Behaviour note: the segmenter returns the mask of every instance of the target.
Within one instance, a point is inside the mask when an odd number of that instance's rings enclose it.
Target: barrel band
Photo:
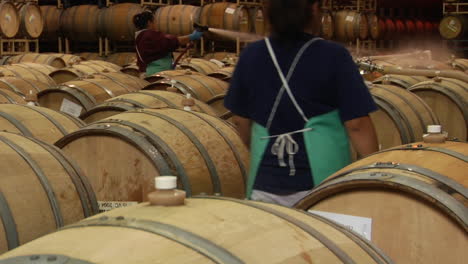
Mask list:
[[[48,179],[39,165],[25,150],[18,145],[13,142],[5,137],[0,136],[0,141],[2,141],[14,150],[21,156],[34,172],[42,186],[46,195],[47,195],[54,217],[57,228],[63,227],[64,223],[61,212],[59,203],[52,187]]]
[[[63,125],[43,110],[41,111],[39,110],[40,108],[24,105],[21,105],[24,107],[30,109],[30,110],[38,113],[43,116],[53,124],[62,134],[64,136],[68,134],[68,131],[62,126]]]
[[[81,80],[83,81],[94,84],[95,85],[100,88],[111,97],[110,98],[116,97],[116,95],[109,89],[100,83],[89,79],[83,79],[85,80]]]
[[[99,213],[98,207],[96,199],[93,200],[88,198],[90,198],[86,189],[82,182],[83,177],[74,169],[68,161],[55,147],[56,146],[46,144],[34,138],[27,138],[30,140],[39,145],[49,152],[61,165],[67,173],[72,181],[76,189],[82,205],[83,210],[83,214],[85,217],[89,217],[95,214]],[[91,211],[88,205],[88,204],[91,205]],[[95,205],[95,208],[92,206]]]
[[[11,250],[19,246],[19,238],[17,229],[13,214],[9,206],[8,202],[3,194],[0,189],[0,217],[2,221],[6,237],[7,242],[8,250]]]
[[[19,102],[17,102],[9,95],[3,91],[2,90],[4,89],[0,89],[0,95],[7,99],[9,102],[13,104],[17,104]]]
[[[0,260],[0,264],[49,264],[47,263],[54,264],[95,264],[95,263],[82,260],[62,255],[43,255],[40,254],[36,255],[30,255],[14,257],[2,260]]]
[[[333,254],[345,264],[355,264],[354,260],[345,252],[338,246],[324,235],[314,228],[302,221],[292,216],[267,206],[262,205],[260,202],[252,202],[224,197],[206,196],[197,196],[196,198],[210,199],[228,201],[235,203],[242,204],[242,205],[260,210],[270,214],[283,220],[302,230],[318,241],[331,251]]]
[[[85,119],[89,117],[94,114],[104,111],[117,111],[122,112],[135,110],[135,108],[131,106],[125,104],[113,103],[105,103],[96,106],[80,115],[80,119]]]
[[[90,227],[114,227],[134,229],[158,235],[185,246],[212,260],[213,262],[223,264],[240,264],[245,263],[226,249],[196,234],[176,226],[155,221],[151,221],[132,218],[124,218],[123,216],[113,217],[103,216],[99,218],[82,221],[76,224],[70,225],[62,229],[70,229]]]
[[[218,94],[218,93],[215,92],[212,87],[205,82],[199,77],[197,78],[192,75],[185,75],[184,77],[191,79],[194,81],[199,83],[204,87],[214,96]],[[183,83],[185,83],[182,81],[178,81]]]
[[[148,106],[137,101],[131,99],[123,98],[116,98],[109,101],[107,102],[123,102],[131,104],[136,107],[141,108],[148,108]]]
[[[7,79],[1,79],[0,82],[2,82],[8,86],[9,87],[16,93],[22,96],[22,97],[26,96],[25,94],[14,85],[6,80]]]
[[[411,139],[414,138],[408,134],[408,133],[410,129],[405,125],[403,123],[409,124],[407,120],[403,119],[403,117],[399,111],[382,99],[380,97],[373,95],[375,100],[376,104],[386,112],[391,118],[395,123],[399,130],[401,140],[403,144],[409,143],[413,141],[415,141]]]
[[[376,155],[382,153],[398,150],[405,151],[430,151],[437,152],[448,155],[468,163],[468,156],[458,152],[448,149],[436,147],[426,147],[422,144],[418,145],[412,145],[410,144],[403,147],[399,147],[387,149],[380,151],[368,156],[367,157]],[[464,143],[462,144],[466,144],[468,143]]]
[[[382,185],[390,187],[392,189],[397,189],[405,192],[413,191],[419,194],[421,198],[436,204],[440,208],[447,212],[468,232],[468,211],[462,202],[460,202],[446,192],[431,184],[405,176],[393,173],[381,172],[363,172],[357,174],[349,175],[343,178],[332,179],[323,183],[313,190],[311,192],[307,197],[315,197],[314,201],[308,201],[307,206],[311,206],[317,202],[325,193],[328,197],[333,191],[338,190],[351,189],[362,186],[366,186],[369,187],[374,185],[382,186]]]
[[[14,117],[12,115],[5,113],[7,112],[1,112],[0,110],[0,117],[4,118],[17,128],[23,135],[29,137],[33,137],[33,135],[29,129]]]
[[[187,113],[190,113],[196,116],[208,124],[214,129],[218,132],[218,133],[224,140],[229,146],[236,159],[237,162],[245,183],[247,183],[247,180],[248,176],[246,168],[243,163],[238,150],[225,133],[215,124],[207,118],[206,118],[201,114],[191,111],[187,111]]]
[[[391,162],[378,162],[373,164],[359,167],[346,171],[337,175],[330,179],[332,180],[343,177],[353,172],[371,169],[379,169],[384,168],[400,170],[405,171],[414,172],[427,177],[440,183],[451,189],[451,192],[456,192],[463,196],[466,199],[468,199],[468,189],[459,183],[443,175],[425,168],[414,165],[407,164],[403,164]]]
[[[200,142],[196,135],[181,123],[180,122],[165,115],[159,113],[148,111],[141,110],[140,113],[144,113],[153,116],[157,117],[164,120],[174,126],[178,128],[183,134],[189,138],[189,139],[195,146],[203,158],[210,174],[213,187],[214,194],[222,194],[222,192],[220,180],[215,164],[211,158],[211,157],[204,145]]]

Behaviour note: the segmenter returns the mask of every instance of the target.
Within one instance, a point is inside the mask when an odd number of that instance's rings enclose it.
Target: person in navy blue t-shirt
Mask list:
[[[235,114],[234,121],[244,142],[251,148],[251,166],[247,191],[248,198],[291,206],[306,195],[308,191],[335,172],[350,163],[349,138],[359,155],[368,155],[378,150],[376,134],[369,113],[378,110],[348,51],[339,44],[321,39],[315,36],[319,14],[318,0],[269,0],[266,6],[267,16],[270,22],[271,36],[267,39],[255,42],[244,49],[240,57],[232,78],[230,87],[225,99],[225,106]]]

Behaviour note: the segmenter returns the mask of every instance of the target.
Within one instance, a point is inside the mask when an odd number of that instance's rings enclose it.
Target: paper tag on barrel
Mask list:
[[[232,8],[226,8],[225,13],[232,14],[234,14],[236,10]]]
[[[371,239],[372,223],[372,219],[363,217],[349,215],[339,214],[321,211],[309,210],[308,212],[321,216],[338,223],[355,232],[364,237],[370,241]]]
[[[119,208],[123,207],[127,207],[135,205],[139,204],[137,203],[139,202],[129,201],[98,201],[99,210],[100,212],[104,212]]]
[[[60,110],[60,111],[71,115],[75,117],[79,117],[83,108],[79,105],[65,98],[64,98],[61,105]]]

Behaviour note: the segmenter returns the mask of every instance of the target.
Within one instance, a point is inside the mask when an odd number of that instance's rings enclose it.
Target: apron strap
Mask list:
[[[294,59],[289,70],[286,78],[285,78],[281,69],[278,63],[277,59],[270,42],[268,38],[264,38],[269,52],[273,62],[283,83],[283,85],[278,93],[274,103],[274,105],[267,122],[266,129],[267,127],[268,131],[271,126],[277,110],[285,89],[288,93],[288,94],[297,110],[306,123],[308,120],[303,111],[298,104],[296,100],[289,87],[288,83],[299,61],[303,54],[310,45],[319,40],[322,40],[322,38],[314,38],[305,43],[301,48]]]

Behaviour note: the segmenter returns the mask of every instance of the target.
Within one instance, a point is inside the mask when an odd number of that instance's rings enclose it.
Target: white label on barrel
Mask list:
[[[225,13],[232,14],[236,13],[235,12],[235,9],[231,8],[226,8]]]
[[[352,22],[354,20],[354,16],[347,16],[345,20],[348,21]]]
[[[83,108],[79,105],[65,98],[64,98],[61,105],[60,110],[61,111],[71,115],[75,117],[79,117]]]
[[[309,212],[326,218],[344,226],[350,230],[351,230],[362,236],[370,241],[371,241],[372,219],[363,217],[355,216],[325,212],[321,211],[309,210]]]
[[[133,206],[138,204],[138,202],[130,201],[98,201],[98,204],[100,212],[104,212],[112,210],[117,208]]]
[[[34,14],[33,16],[32,14],[29,18],[29,23],[33,23],[32,22],[35,18]]]
[[[6,14],[5,17],[8,22],[9,22],[13,19],[12,18],[10,14]]]

